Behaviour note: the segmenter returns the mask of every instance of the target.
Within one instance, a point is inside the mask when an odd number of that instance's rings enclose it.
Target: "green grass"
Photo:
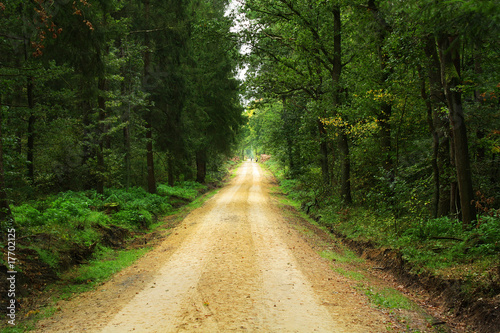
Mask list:
[[[365,279],[365,275],[359,272],[354,271],[346,270],[343,268],[337,267],[339,268],[333,268],[333,272],[334,271],[344,276],[353,280],[360,281]]]
[[[115,273],[133,264],[139,258],[151,249],[146,248],[118,251],[103,247],[96,252],[95,257],[87,265],[78,266],[62,275],[61,280],[47,288],[52,296],[50,303],[40,310],[31,311],[24,316],[27,318],[16,318],[16,326],[12,327],[5,327],[0,330],[0,333],[21,332],[25,332],[33,330],[37,321],[48,318],[54,315],[59,310],[55,305],[56,301],[67,299],[79,293],[94,289],[97,286],[108,280]]]
[[[358,256],[352,251],[346,248],[344,248],[342,253],[331,251],[326,251],[328,250],[323,251],[320,253],[321,257],[325,258],[329,260],[334,261],[341,263],[357,263],[364,262],[364,259],[363,259]]]
[[[192,182],[184,182],[172,187],[165,184],[159,184],[157,188],[158,194],[162,196],[173,196],[187,200],[191,201],[195,199],[199,195],[200,191],[206,190],[206,186],[198,183]]]
[[[398,291],[392,288],[384,288],[377,290],[377,289],[361,287],[360,289],[364,289],[365,294],[375,306],[383,308],[392,309],[402,309],[414,311],[418,308],[417,305],[410,300]]]
[[[76,268],[74,270],[67,273],[67,279],[79,289],[79,291],[83,291],[91,289],[95,286],[107,280],[111,276],[126,267],[127,267],[148,252],[152,248],[146,248],[127,250],[117,252],[107,248],[103,247],[96,253],[96,257],[87,264]],[[70,292],[72,291],[70,287]]]
[[[41,241],[36,238],[29,238],[29,245],[18,244],[21,248],[29,248],[36,251],[39,258],[57,271],[60,278],[56,283],[46,288],[44,292],[49,300],[43,308],[30,311],[26,314],[21,312],[16,319],[16,327],[5,326],[6,321],[1,324],[0,332],[24,332],[33,330],[37,321],[50,317],[58,310],[55,305],[58,300],[69,298],[79,293],[91,290],[109,279],[112,275],[133,263],[151,249],[145,248],[119,251],[97,244],[95,252],[86,264],[75,267],[68,271],[61,271],[59,265],[59,256],[76,245],[88,247],[102,238],[95,226],[99,225],[104,227],[114,224],[125,228],[130,231],[151,232],[165,224],[161,216],[168,214],[175,214],[175,222],[179,221],[218,192],[217,190],[199,195],[206,190],[206,186],[191,182],[184,182],[174,187],[161,187],[163,195],[152,195],[140,188],[121,189],[107,189],[104,195],[98,195],[95,191],[79,192],[64,192],[39,201],[30,202],[13,208],[17,232],[23,235],[41,235]],[[169,203],[171,197],[182,198],[186,204],[175,209]]]

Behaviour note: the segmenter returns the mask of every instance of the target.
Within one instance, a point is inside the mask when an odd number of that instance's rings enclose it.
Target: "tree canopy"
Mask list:
[[[222,0],[204,1],[164,1],[152,0],[130,1],[39,1],[9,1],[0,3],[0,93],[1,135],[0,182],[3,206],[49,193],[68,190],[96,189],[101,194],[105,187],[145,186],[153,194],[157,182],[197,179],[201,183],[216,174],[225,156],[230,156],[243,121],[239,97],[240,83],[235,77],[240,60],[238,40],[231,33],[232,18],[223,14],[228,2]]]
[[[483,213],[484,207],[478,203],[480,197],[499,198],[499,92],[498,61],[499,5],[494,1],[390,1],[362,0],[358,1],[260,0],[246,1],[242,10],[251,24],[241,34],[252,50],[246,60],[250,67],[246,84],[249,95],[255,98],[249,109],[248,144],[258,153],[271,154],[281,161],[289,178],[302,180],[317,190],[316,199],[338,202],[340,206],[363,205],[392,212],[396,218],[417,212],[428,217],[456,216],[468,227]],[[498,203],[489,208],[498,208]]]

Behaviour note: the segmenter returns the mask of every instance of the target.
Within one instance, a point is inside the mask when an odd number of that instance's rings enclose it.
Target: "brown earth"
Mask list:
[[[132,266],[120,272],[96,290],[79,295],[68,301],[59,301],[59,311],[51,318],[39,322],[36,332],[364,332],[409,332],[417,325],[420,331],[434,332],[434,327],[421,316],[414,313],[403,316],[401,309],[381,310],[374,307],[359,287],[361,282],[352,280],[331,269],[341,265],[320,257],[317,251],[328,247],[334,249],[323,236],[312,236],[287,214],[283,213],[269,193],[269,188],[272,178],[261,170],[257,163],[243,163],[235,178],[216,195],[207,201],[204,206],[192,212],[155,248]],[[394,283],[388,276],[383,276],[375,282],[382,285]],[[372,278],[365,273],[367,281],[363,281],[365,288]]]

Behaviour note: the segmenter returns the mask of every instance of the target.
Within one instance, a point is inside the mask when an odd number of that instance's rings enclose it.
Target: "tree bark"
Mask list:
[[[343,204],[348,205],[352,204],[351,186],[350,177],[350,158],[349,145],[348,138],[343,129],[340,129],[337,138],[337,142],[341,157],[341,187],[340,194]]]
[[[92,133],[90,129],[91,125],[91,106],[88,100],[86,98],[81,102],[82,115],[83,131],[84,131],[82,147],[82,166],[85,171],[83,177],[83,186],[85,190],[90,190],[94,188],[93,178],[91,174],[89,165],[91,160],[94,156],[94,150],[95,142],[93,142]],[[82,90],[86,88],[81,88]]]
[[[196,182],[201,183],[205,183],[206,173],[206,168],[207,160],[206,151],[204,150],[200,150],[196,152],[196,161],[197,173]]]
[[[432,218],[437,218],[438,214],[440,198],[440,183],[439,174],[440,174],[437,160],[438,158],[438,154],[439,140],[436,128],[435,129],[433,114],[433,107],[429,97],[427,93],[426,86],[426,81],[424,76],[420,72],[421,86],[421,95],[426,105],[427,113],[427,120],[429,128],[431,134],[433,139],[432,148],[432,154],[431,163],[433,172],[433,198],[431,204],[431,214]]]
[[[456,171],[455,148],[455,144],[453,138],[454,134],[450,130],[450,138],[451,136],[450,145],[450,157],[449,162],[452,170],[454,170],[455,174],[450,183],[450,190],[449,195],[450,214],[457,217],[460,217],[460,205],[458,185],[456,175]]]
[[[425,85],[425,73],[420,73],[423,81],[422,90],[422,95],[427,107],[427,118],[430,131],[433,139],[432,150],[432,161],[434,189],[432,208],[432,216],[435,217],[447,216],[450,212],[450,190],[451,186],[448,172],[451,168],[450,161],[449,133],[449,123],[445,118],[441,116],[441,107],[446,105],[444,93],[441,78],[441,71],[439,59],[434,38],[430,36],[426,38],[424,49],[427,61],[426,66],[429,83],[428,94]]]
[[[147,141],[146,146],[147,154],[147,177],[148,189],[149,193],[157,193],[156,184],[154,162],[153,150],[152,127],[151,111],[147,109],[146,114],[146,137]],[[150,45],[149,34],[145,34],[145,47],[146,49],[144,55],[144,72],[143,83],[147,85],[151,71],[151,54]],[[146,21],[149,21],[150,5],[149,0],[145,0],[144,4],[145,6],[145,13]]]
[[[0,222],[6,222],[12,219],[12,215],[9,204],[7,196],[5,180],[4,164],[3,157],[3,136],[2,131],[3,117],[1,95],[0,97]]]
[[[323,184],[329,194],[331,191],[331,182],[329,169],[328,154],[327,132],[321,120],[318,118],[317,123],[320,143],[319,150],[319,161],[322,173],[322,178]]]
[[[97,193],[104,194],[104,186],[105,178],[104,174],[106,170],[104,158],[105,133],[104,122],[106,117],[105,110],[105,102],[104,93],[106,89],[106,79],[102,78],[99,78],[98,83],[98,88],[99,92],[98,99],[98,122],[97,127],[98,141],[97,154],[96,152],[97,162],[97,166],[96,189]]]
[[[30,115],[28,121],[27,146],[27,174],[28,180],[32,185],[34,182],[34,138],[35,126],[36,118],[34,112],[34,96],[33,92],[34,88],[33,77],[28,77],[27,88],[28,106],[30,110]]]
[[[34,184],[34,128],[36,119],[34,113],[34,109],[35,105],[34,100],[34,77],[28,75],[27,80],[27,95],[28,107],[30,110],[30,115],[28,121],[27,146],[27,177],[30,184]],[[24,41],[24,59],[26,63],[29,58],[28,54],[30,39],[25,36]],[[21,11],[24,12],[24,10]]]
[[[124,144],[125,152],[124,156],[125,172],[125,182],[127,190],[130,187],[131,183],[131,153],[130,132],[130,128],[128,124],[128,120],[126,120],[127,124],[123,129]]]
[[[174,170],[175,166],[175,161],[172,153],[170,152],[168,152],[168,176],[168,182],[169,186],[174,186],[175,184],[175,174]]]
[[[340,79],[342,71],[342,65],[341,58],[342,60],[341,17],[340,6],[335,6],[333,10],[334,26],[334,42],[333,49],[334,47],[333,69],[331,74],[334,87],[333,88],[333,106],[335,110],[340,104],[340,93],[341,95]],[[349,143],[348,138],[343,129],[341,127],[338,131],[337,144],[340,154],[341,173],[340,182],[341,187],[340,194],[343,204],[348,205],[352,203],[351,186],[350,180],[351,176]]]
[[[482,63],[482,58],[483,58],[480,47],[478,43],[474,48],[474,72],[477,74],[483,74]],[[483,145],[479,145],[476,150],[476,154],[478,162],[484,161],[486,154],[486,150]],[[474,97],[475,101],[479,108],[481,108],[484,100],[480,95],[480,91],[476,89],[474,92]],[[481,126],[476,131],[476,136],[479,141],[485,137],[484,129]]]
[[[449,111],[450,124],[452,129],[455,148],[455,157],[458,187],[460,196],[461,215],[464,226],[470,225],[476,218],[476,213],[475,208],[472,202],[474,198],[473,191],[471,170],[466,127],[462,105],[460,87],[459,89],[460,80],[459,41],[457,36],[440,36],[438,39],[438,44],[440,56],[442,80]]]
[[[380,126],[380,139],[381,151],[383,158],[383,168],[390,176],[390,181],[393,182],[394,180],[393,170],[394,166],[392,155],[391,125],[390,119],[392,112],[392,105],[383,101],[380,107],[380,112],[378,116],[378,122]]]
[[[382,101],[377,117],[377,119],[380,125],[380,146],[383,159],[382,164],[383,168],[389,176],[391,184],[394,180],[394,164],[392,154],[392,136],[390,119],[392,114],[392,103],[386,101]],[[385,42],[387,35],[392,29],[380,12],[378,7],[374,0],[368,0],[368,7],[371,11],[374,19],[377,24],[376,32],[377,40],[376,48],[378,55],[380,72],[379,82],[383,90],[387,86],[387,82],[391,73],[394,71],[387,66],[388,57],[382,48]]]
[[[153,194],[157,192],[155,174],[154,161],[153,150],[152,127],[151,122],[148,118],[146,125],[146,137],[147,141],[146,145],[147,155],[147,174],[148,192]]]

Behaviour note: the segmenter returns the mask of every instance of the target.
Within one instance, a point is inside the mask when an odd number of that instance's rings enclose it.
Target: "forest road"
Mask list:
[[[272,178],[256,163],[244,162],[231,182],[202,206],[188,215],[163,242],[130,267],[120,272],[96,290],[59,303],[59,311],[51,318],[39,323],[37,332],[280,332],[386,332],[386,317],[368,304],[365,298],[353,289],[352,282],[332,271],[327,260],[320,257],[306,242],[299,231],[288,225],[274,199],[268,194]]]

